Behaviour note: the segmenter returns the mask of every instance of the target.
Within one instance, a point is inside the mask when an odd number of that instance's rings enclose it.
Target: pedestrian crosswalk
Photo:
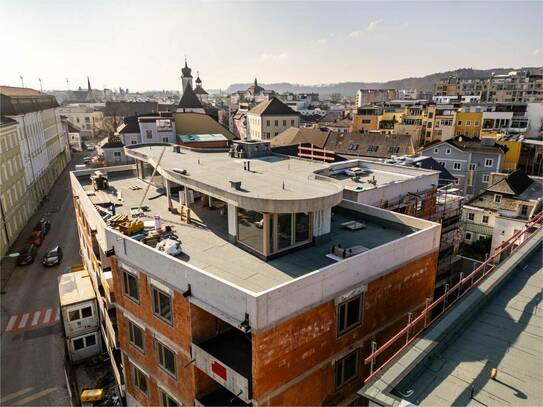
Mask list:
[[[50,307],[30,312],[24,312],[10,316],[4,332],[19,331],[25,331],[33,329],[36,329],[57,324],[60,320],[60,307]]]

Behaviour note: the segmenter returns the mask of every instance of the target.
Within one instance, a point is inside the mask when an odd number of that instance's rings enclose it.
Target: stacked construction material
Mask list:
[[[123,214],[119,214],[112,217],[108,220],[108,224],[122,232],[124,234],[130,236],[142,232],[144,228],[144,224],[142,220],[137,219],[131,220],[127,215]]]

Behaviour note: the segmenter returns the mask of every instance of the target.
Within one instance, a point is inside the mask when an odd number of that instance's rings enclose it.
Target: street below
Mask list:
[[[11,251],[16,252],[24,247],[34,225],[43,217],[51,221],[51,228],[39,250],[34,263],[26,266],[15,266],[15,258],[4,258],[2,262],[1,329],[1,375],[0,404],[5,405],[71,405],[64,370],[65,348],[59,309],[58,283],[57,278],[67,267],[81,263],[77,231],[69,178],[69,171],[73,170],[75,165],[82,162],[84,153],[73,153],[72,159],[49,193],[47,198],[25,227]],[[41,264],[44,253],[58,245],[62,247],[64,257],[61,264],[47,269]]]

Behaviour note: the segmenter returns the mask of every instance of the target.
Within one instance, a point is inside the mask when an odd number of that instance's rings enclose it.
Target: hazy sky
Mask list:
[[[144,1],[46,0],[0,0],[0,34],[2,53],[0,68],[0,84],[20,86],[19,75],[23,75],[26,86],[39,89],[38,76],[42,79],[44,89],[65,89],[68,77],[71,89],[86,85],[86,75],[90,76],[93,87],[126,88],[136,90],[181,88],[180,69],[186,54],[194,74],[199,70],[205,88],[224,88],[232,83],[252,81],[255,76],[263,83],[284,81],[305,84],[315,84],[348,81],[384,81],[466,67],[481,68],[535,66],[543,65],[543,1],[498,1],[440,2],[436,1],[324,2],[207,1],[203,2],[148,0]]]

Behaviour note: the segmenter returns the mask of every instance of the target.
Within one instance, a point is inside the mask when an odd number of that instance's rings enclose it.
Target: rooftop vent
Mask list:
[[[232,188],[236,190],[241,190],[241,181],[229,181],[230,183],[231,188]]]

